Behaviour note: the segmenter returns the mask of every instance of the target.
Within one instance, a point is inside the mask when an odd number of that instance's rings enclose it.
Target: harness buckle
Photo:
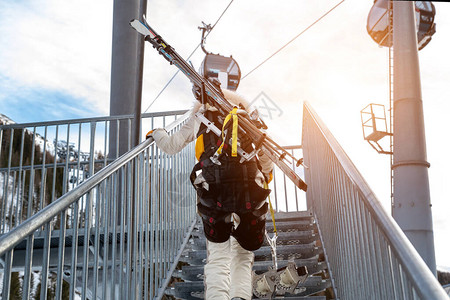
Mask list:
[[[219,158],[220,154],[218,153],[218,149],[214,154],[214,155],[210,157],[210,159],[213,163],[217,165],[221,165],[221,161],[220,163]]]

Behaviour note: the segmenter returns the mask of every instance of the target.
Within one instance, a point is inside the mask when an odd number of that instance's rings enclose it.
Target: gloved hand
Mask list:
[[[263,173],[264,177],[266,181],[266,183],[270,183],[272,181],[273,177],[273,173],[272,172],[274,171],[270,171],[270,173]]]
[[[150,130],[146,135],[146,140],[150,138],[151,136],[152,138],[152,135],[154,131],[155,130]]]

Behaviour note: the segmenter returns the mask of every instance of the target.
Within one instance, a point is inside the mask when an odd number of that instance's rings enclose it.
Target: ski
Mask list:
[[[202,92],[206,97],[205,101],[216,108],[222,116],[226,116],[235,108],[226,99],[218,87],[202,76],[189,64],[151,27],[143,16],[142,21],[135,19],[130,21],[130,26],[134,28],[138,33],[144,36],[144,40],[150,43],[169,63],[174,65],[183,72],[193,85],[201,88]],[[258,121],[254,119],[248,114],[242,112],[238,114],[238,124],[240,132],[249,137],[255,146],[255,151],[261,151],[270,158],[297,187],[305,191],[308,189],[306,184],[285,161],[289,157],[295,162],[297,166],[303,165],[303,159],[297,159],[259,129],[257,125]]]

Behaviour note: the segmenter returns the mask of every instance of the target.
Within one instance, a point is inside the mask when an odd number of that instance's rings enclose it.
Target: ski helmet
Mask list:
[[[217,54],[208,53],[201,64],[200,68],[199,73],[207,79],[212,80],[217,79],[221,84],[221,88],[235,91],[239,84],[241,76],[241,72],[239,66],[236,61],[232,56],[227,57]]]

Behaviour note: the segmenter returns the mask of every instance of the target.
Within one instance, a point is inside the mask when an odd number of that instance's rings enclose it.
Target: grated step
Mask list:
[[[204,277],[204,266],[183,266],[182,269],[172,275],[187,281],[202,281]],[[316,274],[326,269],[327,267],[325,262],[317,262],[317,256],[310,259],[301,259],[295,260],[297,267],[306,266],[310,275]],[[267,271],[272,267],[272,261],[259,261],[254,263],[253,269],[258,275]],[[278,261],[278,267],[281,268],[287,266],[288,262],[287,260]]]
[[[287,260],[291,258],[296,259],[303,259],[310,258],[323,252],[323,249],[315,246],[312,242],[311,244],[301,245],[282,245],[279,247],[277,247],[277,254],[278,260]],[[190,264],[191,265],[201,265],[205,264],[206,260],[206,250],[200,250],[196,251],[189,251],[179,259],[182,261]],[[264,246],[257,250],[253,251],[255,255],[255,261],[271,260],[271,248],[268,246]]]
[[[292,245],[305,244],[309,244],[319,239],[318,235],[315,234],[313,230],[308,230],[306,231],[278,232],[277,245]],[[197,237],[193,238],[191,242],[193,243],[192,248],[194,250],[206,250],[206,239],[203,234]],[[267,241],[265,238],[263,246],[269,246]]]
[[[327,296],[296,296],[288,295],[284,297],[276,297],[271,299],[272,300],[279,300],[283,299],[296,300],[327,300],[326,297]],[[255,299],[264,300],[271,300],[267,298],[257,298]]]
[[[193,282],[178,282],[174,283],[174,288],[166,291],[166,293],[181,299],[203,299],[204,287],[204,283],[201,281],[195,281]],[[296,290],[300,293],[293,295],[285,295],[283,298],[296,299],[292,297],[303,297],[315,294],[322,291],[331,286],[330,280],[324,280],[320,277],[316,276],[310,276],[305,282],[298,285]]]
[[[278,221],[288,221],[286,220],[293,221],[302,219],[313,220],[314,217],[311,211],[297,211],[295,212],[276,212],[275,215],[275,220]],[[271,221],[271,217],[268,213],[268,218],[267,216],[268,221]]]
[[[271,299],[265,298],[254,298],[252,299],[267,300],[280,300],[284,299],[295,300],[327,300],[326,296],[303,296],[291,295],[287,295],[285,296],[281,296],[275,297]],[[188,297],[186,298],[182,298],[180,299],[193,300],[204,299],[204,293],[202,292],[195,292],[197,293],[192,293],[189,295],[185,295]],[[166,295],[170,295],[174,297],[176,297],[176,295],[175,288],[170,288],[166,290]]]
[[[317,231],[316,225],[311,218],[311,220],[306,219],[294,220],[282,219],[284,220],[276,220],[276,228],[278,233],[285,232],[311,231]],[[204,236],[202,223],[200,220],[195,226],[191,236],[200,237]],[[270,219],[266,221],[266,230],[271,234],[273,233],[274,229],[273,223]]]

